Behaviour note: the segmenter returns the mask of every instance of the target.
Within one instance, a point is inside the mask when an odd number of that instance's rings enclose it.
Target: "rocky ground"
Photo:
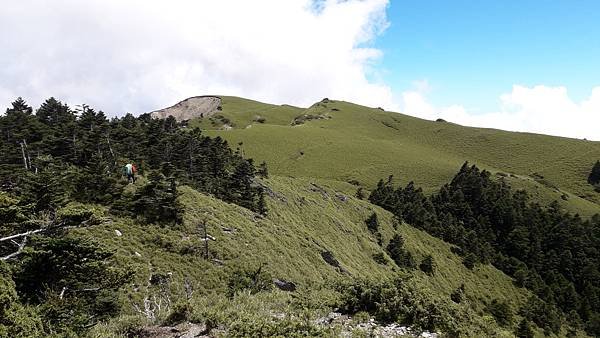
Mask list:
[[[373,319],[369,319],[365,321],[358,321],[347,315],[335,312],[333,312],[314,321],[315,325],[341,328],[340,337],[346,338],[357,337],[373,337],[381,338],[404,337],[427,338],[438,338],[440,333],[417,330],[410,327],[394,323],[386,325],[379,324]],[[183,323],[176,326],[156,326],[146,327],[138,333],[138,337],[149,338],[206,338],[218,336],[227,332],[220,330],[212,330],[208,333],[204,324]]]
[[[151,113],[152,117],[159,118],[165,118],[172,115],[177,121],[189,120],[193,118],[206,117],[213,115],[221,108],[221,100],[219,97],[211,96],[198,96],[186,99],[170,107],[158,110]]]
[[[349,316],[336,312],[332,312],[326,316],[318,319],[315,323],[318,325],[333,326],[338,326],[342,328],[341,337],[349,337],[360,336],[384,338],[399,337],[410,337],[433,338],[438,338],[440,333],[416,330],[410,327],[394,323],[386,325],[378,323],[372,318],[365,321],[358,321]]]

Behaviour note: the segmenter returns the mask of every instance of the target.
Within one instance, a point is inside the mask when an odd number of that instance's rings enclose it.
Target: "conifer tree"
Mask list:
[[[379,225],[377,214],[374,211],[365,221],[366,224],[368,229],[373,233],[375,233],[378,231]]]
[[[600,183],[600,161],[596,161],[588,177],[588,183],[595,185]]]
[[[396,234],[390,241],[386,249],[389,255],[396,264],[400,267],[410,268],[414,268],[416,264],[413,257],[411,253],[405,250],[404,245],[404,240],[400,234]]]

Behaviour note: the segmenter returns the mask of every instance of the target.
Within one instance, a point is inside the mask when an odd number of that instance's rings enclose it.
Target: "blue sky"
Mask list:
[[[524,0],[494,1],[414,1],[392,0],[387,10],[387,17],[390,25],[384,33],[375,40],[375,46],[381,49],[384,55],[379,70],[383,79],[395,92],[409,90],[414,80],[427,80],[431,88],[428,98],[431,103],[440,106],[460,104],[472,111],[489,111],[498,108],[500,94],[510,91],[514,84],[529,86],[542,84],[548,86],[566,86],[572,99],[579,101],[589,96],[592,87],[600,85],[600,1]]]

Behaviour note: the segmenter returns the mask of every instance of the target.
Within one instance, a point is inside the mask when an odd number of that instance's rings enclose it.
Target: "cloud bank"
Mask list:
[[[373,106],[394,106],[390,87],[369,79],[374,64],[381,56],[381,51],[368,46],[387,26],[386,14],[387,0],[268,0],[246,1],[218,0],[172,0],[168,1],[124,0],[21,0],[4,4],[0,16],[0,39],[2,43],[0,57],[0,102],[7,106],[16,96],[22,96],[36,106],[45,98],[54,96],[71,104],[87,103],[112,115],[127,112],[144,112],[167,106],[189,96],[207,94],[236,95],[269,102],[308,105],[326,96]]]
[[[429,86],[426,81],[415,82],[415,90],[396,92],[379,80],[378,61],[383,56],[381,50],[371,46],[388,25],[386,14],[389,0],[267,0],[245,1],[223,0],[180,0],[158,1],[136,0],[19,0],[4,4],[0,13],[0,105],[6,106],[19,95],[36,107],[46,98],[54,96],[72,105],[86,103],[111,115],[119,115],[126,112],[141,113],[169,106],[186,97],[207,94],[235,95],[273,103],[285,103],[306,106],[324,97],[346,100],[370,106],[378,106],[429,119],[442,118],[459,124],[600,140],[600,87],[594,88],[587,99],[577,102],[570,98],[565,87],[534,86],[530,87],[515,85],[510,92],[500,96],[498,111],[483,113],[470,111],[462,104],[436,108],[428,99]]]
[[[428,90],[421,85],[414,90],[402,93],[401,98],[402,111],[407,114],[433,120],[439,118],[452,122],[469,126],[484,127],[516,131],[540,133],[575,138],[586,138],[590,140],[600,140],[600,87],[593,88],[589,97],[579,102],[575,102],[568,94],[567,87],[552,87],[541,85],[530,87],[514,85],[511,92],[500,96],[501,107],[497,112],[477,113],[471,112],[462,105],[455,105],[444,107],[436,107],[428,102],[427,95]]]

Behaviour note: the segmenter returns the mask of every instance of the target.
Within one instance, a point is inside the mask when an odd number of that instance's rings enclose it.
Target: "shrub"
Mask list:
[[[361,200],[362,200],[366,197],[364,191],[365,190],[361,187],[358,187],[356,193],[355,192],[355,197]]]
[[[534,332],[529,321],[526,319],[522,319],[518,326],[516,331],[515,333],[516,337],[521,338],[533,338],[534,336]]]
[[[407,283],[407,279],[397,278],[392,280],[375,281],[367,279],[356,279],[338,283],[338,290],[341,294],[338,307],[341,312],[351,314],[366,312],[382,323],[398,322],[413,325],[426,330],[444,329],[448,332],[454,332],[456,323],[447,308],[431,299],[427,295],[416,290]]]
[[[240,291],[247,291],[253,294],[263,291],[271,290],[273,288],[271,275],[264,271],[262,264],[256,271],[245,269],[236,269],[229,275],[227,295],[231,298]]]
[[[261,116],[255,116],[253,120],[255,122],[263,124],[266,122],[266,118],[265,118]]]
[[[392,259],[398,266],[411,269],[415,268],[416,264],[414,259],[411,253],[404,249],[404,241],[401,235],[396,234],[390,241],[386,249],[388,253]]]
[[[435,263],[433,258],[431,255],[427,255],[422,261],[419,266],[419,269],[429,275],[433,276],[435,272]]]
[[[320,327],[316,325],[309,320],[304,318],[285,317],[281,320],[269,318],[253,318],[253,320],[240,320],[236,321],[228,328],[227,337],[288,337],[292,338],[301,337],[329,337],[336,336],[332,329]]]
[[[468,268],[468,269],[473,270],[475,266],[477,260],[474,254],[470,253],[468,253],[463,259],[463,265]]]
[[[177,189],[177,185],[173,176],[166,176],[159,172],[152,172],[148,177],[148,182],[137,190],[131,197],[125,199],[121,205],[115,205],[115,210],[120,211],[122,207],[133,215],[142,215],[146,222],[151,223],[180,223],[182,219],[182,207],[177,200],[178,194]]]
[[[490,312],[494,318],[495,318],[499,325],[505,326],[509,326],[512,321],[514,316],[513,311],[508,303],[494,299],[487,307],[488,312]]]
[[[187,301],[180,301],[173,306],[171,311],[165,320],[166,325],[172,325],[183,322],[189,319],[192,312],[192,305]]]
[[[451,293],[450,297],[453,302],[457,303],[461,303],[464,296],[465,289],[465,285],[463,284],[461,284],[461,286]]]
[[[18,298],[8,265],[0,260],[0,337],[40,337],[44,336],[41,320],[36,312],[31,308],[22,306],[18,301]]]
[[[380,252],[373,254],[373,256],[372,256],[375,262],[382,265],[386,265],[388,264],[388,260],[383,252]]]
[[[379,225],[378,218],[376,213],[372,213],[370,217],[365,220],[367,227],[372,233],[376,233],[378,231]]]

